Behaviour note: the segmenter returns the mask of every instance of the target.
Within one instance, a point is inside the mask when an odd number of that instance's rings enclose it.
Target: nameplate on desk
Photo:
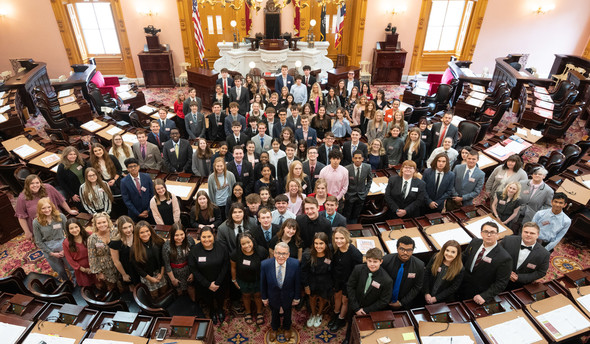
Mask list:
[[[34,299],[33,297],[21,294],[16,294],[8,301],[10,305],[8,308],[8,311],[18,315],[22,315],[26,308]]]

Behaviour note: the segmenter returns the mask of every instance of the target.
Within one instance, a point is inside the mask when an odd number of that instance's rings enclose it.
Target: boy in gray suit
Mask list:
[[[194,102],[190,104],[190,110],[192,111],[185,116],[185,123],[186,129],[190,139],[195,139],[199,137],[205,137],[205,118],[203,114],[197,111],[199,108],[198,103]]]
[[[345,203],[343,213],[344,217],[352,224],[356,223],[362,211],[365,199],[370,189],[372,182],[371,167],[368,163],[363,163],[364,159],[364,153],[360,150],[356,150],[353,154],[353,164],[346,166],[349,176],[349,183],[345,198]]]
[[[455,175],[455,188],[456,196],[450,198],[459,206],[471,205],[475,197],[481,193],[484,184],[485,174],[476,166],[479,158],[479,153],[471,148],[466,159],[466,164],[456,165],[453,171]]]

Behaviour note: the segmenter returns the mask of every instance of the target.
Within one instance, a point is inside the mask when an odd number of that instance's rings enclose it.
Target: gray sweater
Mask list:
[[[44,226],[40,224],[37,217],[33,221],[33,232],[36,245],[47,255],[52,252],[56,252],[61,251],[62,243],[65,238],[64,232],[66,229],[66,223],[67,219],[64,214],[60,214],[61,221],[56,221],[52,218],[51,222]],[[56,247],[61,249],[57,250],[56,251]],[[49,242],[50,246],[47,246]]]

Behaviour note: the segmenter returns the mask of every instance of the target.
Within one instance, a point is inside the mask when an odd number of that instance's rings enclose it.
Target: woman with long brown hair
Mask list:
[[[122,174],[122,168],[117,158],[113,155],[108,154],[104,146],[99,143],[95,143],[90,150],[90,165],[98,171],[99,171],[102,178],[110,187],[113,195],[120,195],[120,182]]]
[[[150,208],[156,224],[163,225],[172,225],[180,221],[180,208],[178,200],[175,195],[168,191],[164,180],[157,178],[154,182],[154,196],[150,201]]]
[[[192,159],[192,170],[195,175],[203,177],[211,175],[211,160],[213,153],[207,142],[204,138],[198,138],[197,149],[194,153]]]
[[[420,139],[421,133],[419,128],[413,127],[409,132],[408,136],[405,140],[401,161],[411,160],[415,162],[417,166],[417,171],[421,171],[423,166],[424,161],[426,152],[426,147],[424,142]]]
[[[131,249],[131,261],[140,276],[140,281],[148,287],[152,297],[162,296],[167,289],[167,282],[164,276],[165,269],[161,254],[162,248],[164,241],[160,236],[156,234],[152,226],[146,221],[139,221],[136,225],[134,231],[133,245]]]
[[[84,172],[87,166],[79,151],[74,146],[69,146],[63,149],[60,163],[57,170],[57,179],[60,186],[64,191],[67,199],[79,205],[80,201],[79,188],[82,183],[84,183]]]
[[[89,259],[87,245],[87,240],[90,235],[76,218],[71,218],[67,220],[65,230],[66,238],[63,242],[62,246],[65,257],[69,264],[74,270],[75,279],[77,285],[82,287],[87,286],[92,286],[96,283],[94,274],[92,274],[89,265]]]
[[[286,219],[283,223],[278,233],[273,237],[269,243],[269,257],[272,258],[274,257],[274,248],[278,242],[282,242],[286,243],[289,247],[290,253],[290,257],[295,258],[301,261],[302,257],[303,248],[303,244],[302,240],[300,236],[300,227],[295,219]]]
[[[183,292],[187,292],[191,300],[195,302],[195,290],[193,284],[194,277],[190,271],[188,265],[188,257],[191,247],[195,245],[195,241],[185,230],[180,223],[175,223],[170,230],[170,240],[166,241],[162,248],[162,255],[164,262],[164,268],[172,284],[180,296]]]
[[[213,204],[206,191],[200,189],[195,196],[196,202],[195,206],[191,209],[190,216],[190,221],[191,227],[200,229],[206,226],[211,226],[217,229],[221,224],[223,222],[220,208]]]
[[[427,304],[431,304],[443,302],[453,302],[455,294],[461,284],[463,279],[464,269],[461,257],[461,246],[456,240],[449,240],[444,244],[439,252],[431,258],[425,269],[424,279],[424,283],[425,300]]]
[[[117,226],[118,236],[112,240],[108,244],[113,262],[116,268],[122,277],[122,282],[123,286],[128,287],[133,291],[134,286],[139,283],[139,276],[135,268],[131,262],[131,250],[134,240],[134,221],[128,216],[124,215],[117,218]]]
[[[313,245],[310,250],[306,252],[303,256],[301,268],[301,281],[304,287],[305,293],[309,296],[310,310],[311,315],[307,323],[307,327],[319,327],[322,322],[322,312],[325,306],[331,298],[332,293],[333,281],[331,266],[332,253],[329,246],[329,238],[324,232],[319,232],[314,235]]]
[[[113,196],[109,187],[99,176],[98,171],[92,167],[86,169],[84,174],[85,182],[80,186],[79,193],[81,197],[82,204],[88,213],[93,215],[97,213],[105,212],[110,214],[113,200]]]

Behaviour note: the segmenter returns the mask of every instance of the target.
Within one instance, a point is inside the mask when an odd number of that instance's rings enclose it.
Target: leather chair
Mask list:
[[[505,86],[497,89],[495,93],[492,93],[493,95],[487,97],[484,101],[483,105],[477,113],[482,114],[489,108],[496,108],[507,99],[510,99],[510,89]]]
[[[150,125],[149,127],[149,122],[145,122],[147,123],[143,124],[137,112],[135,111],[131,111],[129,114],[130,123],[133,127],[146,129],[147,130],[149,131]]]
[[[96,71],[95,75],[92,77],[91,82],[95,84],[98,88],[101,94],[110,94],[113,98],[117,97],[116,87],[120,86],[118,77],[104,77],[100,71]]]
[[[561,152],[557,151],[552,151],[549,156],[540,157],[538,163],[543,165],[548,172],[547,179],[559,173],[561,166],[565,160],[565,156]]]
[[[567,169],[568,167],[573,165],[581,156],[580,153],[581,155],[582,148],[575,144],[568,144],[563,147],[563,148],[561,152],[565,155],[565,160],[561,167],[560,172],[561,172]]]
[[[470,146],[475,143],[481,129],[481,125],[476,122],[468,120],[464,120],[459,123],[458,128],[459,133],[460,137],[459,141],[454,145],[457,147],[461,147]]]
[[[404,120],[409,123],[407,124],[413,124],[408,121],[412,118],[412,116],[414,109],[413,107],[408,107],[404,112]]]
[[[479,142],[483,141],[485,138],[485,136],[490,127],[491,123],[492,123],[491,120],[486,120],[488,121],[477,122],[480,126],[480,130],[475,140],[476,143]]]
[[[550,124],[557,125],[562,125],[564,120],[566,120],[569,116],[574,115],[578,116],[582,114],[583,110],[582,106],[578,105],[567,105],[562,112],[562,115],[549,121],[548,123]]]
[[[539,167],[543,167],[543,165],[538,163],[526,163],[523,168],[523,170],[528,174],[526,175],[530,178],[531,177],[534,170]]]
[[[569,90],[562,100],[560,101],[554,101],[554,107],[553,109],[554,113],[559,113],[568,105],[573,104],[579,93],[579,91],[577,90]]]
[[[122,300],[118,291],[114,289],[105,293],[99,290],[94,287],[82,287],[81,292],[82,298],[87,302],[89,308],[101,311],[111,312],[124,311],[126,312],[129,311],[127,304]]]
[[[511,103],[512,103],[512,99],[507,94],[503,99],[497,106],[495,111],[492,116],[488,116],[487,114],[483,114],[478,120],[483,121],[490,120],[491,122],[488,130],[492,130],[497,126],[508,109]]]
[[[452,86],[445,84],[440,84],[438,88],[436,93],[430,97],[426,97],[424,103],[420,106],[427,106],[431,108],[434,113],[447,109],[449,105],[449,101],[452,94]]]
[[[568,233],[572,233],[580,236],[586,239],[590,239],[590,212],[585,208],[582,212],[575,214],[572,219],[572,222],[568,231]]]
[[[76,301],[72,293],[74,289],[74,286],[72,282],[68,280],[58,284],[55,279],[51,278],[43,282],[38,279],[34,278],[29,281],[28,286],[31,292],[36,298],[47,302],[63,304],[66,303],[76,304]]]
[[[135,301],[140,309],[140,314],[143,314],[156,317],[166,317],[170,316],[166,308],[170,306],[174,300],[175,296],[175,291],[171,290],[158,299],[154,300],[151,295],[147,286],[143,283],[139,283],[136,287],[133,292],[133,296]]]
[[[19,267],[15,270],[9,275],[5,277],[0,278],[0,291],[7,293],[16,294],[18,293],[26,295],[33,296],[33,295],[25,285],[24,281],[26,277],[26,274],[23,269]]]
[[[581,148],[580,157],[583,157],[590,148],[590,140],[586,140],[584,141],[580,141],[576,142],[576,146],[577,145]],[[577,161],[576,162],[577,164]]]
[[[429,88],[428,95],[432,95],[436,93],[437,93],[438,87],[440,86],[443,75],[444,74],[439,74],[432,73],[428,74],[426,82],[429,84]]]
[[[118,108],[117,100],[113,98],[108,94],[102,94],[96,85],[91,82],[88,85],[88,90],[91,104],[95,110],[100,116],[106,114],[102,111],[102,107],[108,107],[112,109]]]
[[[570,127],[577,118],[580,115],[581,111],[576,111],[571,114],[564,120],[561,123],[557,124],[549,122],[543,133],[543,139],[552,140],[563,139],[565,136],[565,134]]]
[[[418,123],[419,119],[422,117],[427,117],[430,115],[431,111],[429,107],[428,106],[425,106],[421,107],[414,107],[411,115],[408,121],[408,124],[414,123]]]
[[[556,102],[560,102],[565,96],[569,90],[571,90],[575,89],[575,84],[568,80],[563,80],[565,81],[560,82],[557,86],[553,91],[554,92],[549,92],[549,94],[555,103]]]

